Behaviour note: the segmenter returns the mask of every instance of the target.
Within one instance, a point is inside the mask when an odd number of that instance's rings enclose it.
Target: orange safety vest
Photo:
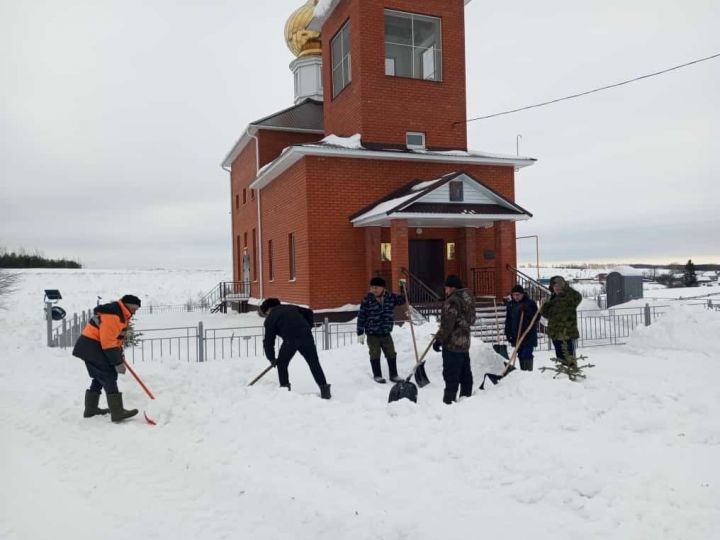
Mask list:
[[[82,335],[86,337],[99,342],[103,350],[118,348],[122,349],[126,332],[132,315],[125,305],[119,299],[118,301],[96,307],[93,316],[83,330]]]

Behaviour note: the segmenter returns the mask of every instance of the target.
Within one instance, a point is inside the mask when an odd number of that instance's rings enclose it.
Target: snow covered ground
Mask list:
[[[595,365],[584,382],[553,380],[549,373],[513,373],[498,385],[449,407],[441,404],[442,382],[440,357],[432,352],[427,367],[432,384],[420,391],[419,403],[387,403],[389,386],[371,382],[366,350],[360,345],[320,353],[333,393],[332,401],[322,401],[300,356],[291,363],[292,392],[279,391],[273,372],[249,389],[246,383],[268,364],[261,358],[194,363],[174,362],[137,363],[136,368],[160,399],[152,407],[130,377],[120,378],[127,406],[146,407],[158,416],[159,426],[151,427],[138,418],[116,426],[103,417],[82,419],[82,398],[88,380],[81,362],[62,349],[46,349],[41,304],[43,287],[60,287],[68,311],[93,305],[97,293],[107,300],[129,292],[175,304],[207,290],[224,277],[215,273],[25,271],[23,280],[0,316],[0,536],[1,540],[90,539],[351,539],[529,538],[540,539],[714,539],[720,529],[720,437],[717,347],[720,313],[678,306],[650,327],[641,327],[626,346],[582,350]],[[490,347],[475,343],[472,353],[476,387],[484,370],[499,367]],[[402,372],[413,364],[408,328],[394,333]],[[422,347],[433,329],[428,324],[418,328]],[[538,352],[535,365],[548,364],[549,352]],[[181,298],[163,296],[178,289]]]

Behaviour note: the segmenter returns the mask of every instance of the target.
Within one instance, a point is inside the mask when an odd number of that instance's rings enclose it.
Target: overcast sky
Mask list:
[[[303,0],[247,1],[243,0],[0,0],[0,248],[38,250],[47,256],[78,258],[88,267],[231,268],[229,178],[218,165],[249,122],[292,104],[291,56],[282,38],[285,19]],[[720,261],[720,58],[652,79],[553,106],[468,124],[470,148],[515,154],[517,134],[521,134],[520,153],[538,158],[538,163],[517,173],[517,201],[535,216],[518,227],[518,235],[540,235],[541,263],[577,261]],[[475,0],[466,8],[468,115],[473,117],[519,107],[612,83],[720,52],[718,0],[565,0],[488,2]],[[520,262],[535,259],[534,241],[522,240]]]

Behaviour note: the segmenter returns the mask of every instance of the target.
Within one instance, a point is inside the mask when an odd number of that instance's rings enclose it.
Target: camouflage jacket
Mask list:
[[[475,322],[475,304],[472,295],[468,289],[458,289],[447,297],[442,308],[440,327],[435,338],[443,344],[443,348],[453,352],[468,352],[470,347],[470,328]]]
[[[548,322],[546,332],[549,337],[554,340],[558,340],[579,339],[579,334],[577,320],[577,307],[582,302],[582,297],[580,293],[567,285],[560,294],[553,293],[549,300],[544,303],[541,310],[541,315],[547,318]]]

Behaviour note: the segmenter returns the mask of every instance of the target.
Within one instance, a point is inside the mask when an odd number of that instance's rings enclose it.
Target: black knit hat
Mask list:
[[[459,289],[463,288],[463,284],[460,278],[456,275],[448,275],[445,280],[444,285],[448,287]]]
[[[267,315],[268,310],[281,304],[280,300],[276,298],[266,298],[261,304],[259,308],[259,313],[263,316]]]
[[[511,289],[511,293],[518,293],[525,294],[525,290],[524,289],[520,284],[516,285]]]
[[[386,281],[381,277],[376,277],[378,276],[374,277],[370,280],[370,286],[376,286],[385,288],[386,286]]]
[[[121,298],[121,302],[126,306],[130,305],[134,305],[138,307],[138,308],[141,307],[141,301],[137,296],[128,294],[126,295],[125,295]]]

